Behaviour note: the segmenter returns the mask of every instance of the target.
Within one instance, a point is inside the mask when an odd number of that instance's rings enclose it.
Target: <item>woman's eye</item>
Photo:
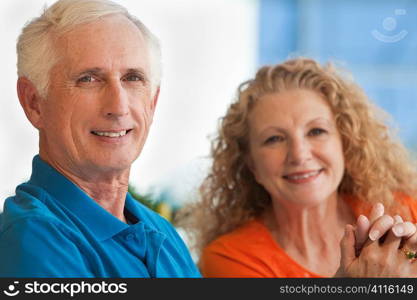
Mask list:
[[[268,138],[267,138],[264,143],[266,144],[270,144],[283,141],[285,139],[281,136],[272,136]]]
[[[309,135],[312,136],[318,136],[323,134],[327,132],[326,130],[319,128],[313,128],[313,129],[309,131]]]

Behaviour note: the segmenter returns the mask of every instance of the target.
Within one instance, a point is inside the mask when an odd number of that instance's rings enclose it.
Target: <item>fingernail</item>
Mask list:
[[[357,217],[357,222],[359,222],[368,219],[363,215],[359,215],[358,219]]]
[[[375,241],[379,236],[380,232],[378,230],[374,230],[370,232],[369,237],[372,241]]]
[[[357,225],[359,226],[368,228],[369,224],[369,221],[367,217],[363,215],[360,215],[357,220]]]
[[[400,237],[404,232],[404,228],[403,230],[402,226],[394,226],[392,229],[393,233],[398,237]]]
[[[377,211],[379,212],[383,212],[384,211],[384,207],[382,203],[378,203],[376,206]]]
[[[400,217],[402,216],[396,215],[392,218],[394,218],[395,224],[403,222],[402,218]]]

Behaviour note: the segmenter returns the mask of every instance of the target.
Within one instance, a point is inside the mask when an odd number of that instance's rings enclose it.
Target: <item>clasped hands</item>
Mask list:
[[[384,206],[379,203],[373,206],[369,219],[362,215],[358,218],[355,226],[346,224],[345,233],[341,241],[341,259],[340,266],[334,277],[417,277],[417,234],[416,225],[408,221],[404,222],[400,216],[391,216],[384,214]]]

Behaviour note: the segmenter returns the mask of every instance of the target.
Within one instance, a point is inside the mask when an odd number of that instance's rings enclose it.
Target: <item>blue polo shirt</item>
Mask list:
[[[77,186],[42,160],[38,155],[33,158],[33,168],[30,180],[16,188],[16,195],[6,199],[0,221],[0,277],[201,277],[185,244],[170,223],[151,210],[134,200],[131,195],[127,194],[125,204],[125,213],[130,224],[124,223],[106,211]]]

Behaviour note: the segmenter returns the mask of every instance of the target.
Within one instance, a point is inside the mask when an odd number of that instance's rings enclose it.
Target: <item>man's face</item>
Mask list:
[[[93,177],[128,172],[132,163],[138,156],[142,149],[150,127],[157,99],[151,95],[149,54],[144,38],[138,29],[130,20],[120,15],[112,15],[93,23],[81,25],[56,40],[59,60],[50,72],[50,84],[46,99],[40,100],[40,155],[54,166],[77,176]]]

